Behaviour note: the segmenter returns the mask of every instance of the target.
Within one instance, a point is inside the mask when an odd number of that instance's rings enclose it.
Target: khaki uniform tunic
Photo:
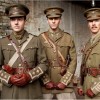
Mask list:
[[[32,80],[33,81],[28,84],[22,87],[20,87],[13,85],[9,85],[8,82],[9,78],[11,75],[6,72],[2,69],[0,71],[0,79],[2,80],[3,84],[2,90],[1,93],[1,98],[4,99],[27,99],[42,98],[42,95],[40,83],[38,78],[46,71],[46,64],[45,66],[46,59],[45,52],[44,54],[43,48],[40,42],[39,38],[36,37],[38,36],[33,36],[31,40],[27,45],[22,53],[22,54],[25,58],[28,63],[30,68],[34,68],[28,72],[30,73]],[[8,64],[9,60],[11,59],[13,55],[16,51],[14,47],[12,45],[7,37],[0,39],[0,64],[1,66],[4,65]],[[29,32],[28,34],[25,30],[24,33],[24,37],[23,35],[21,42],[20,40],[20,44],[18,41],[15,37],[13,33],[12,32],[10,36],[13,41],[18,47],[22,47],[23,43],[26,42],[29,37]],[[22,59],[18,58],[17,59],[15,62],[15,63],[11,66],[15,68],[24,67],[21,64],[21,60]],[[30,35],[32,35],[31,33]]]
[[[54,43],[57,47],[58,49],[61,53],[66,61],[67,61],[67,56],[69,55],[71,60],[70,61],[69,65],[67,66],[66,67],[67,71],[65,75],[63,76],[60,75],[61,67],[58,62],[57,59],[57,54],[53,48],[48,44],[42,36],[43,33],[39,36],[44,47],[45,51],[48,61],[48,73],[47,71],[48,76],[45,74],[43,77],[43,83],[45,84],[51,80],[52,81],[56,83],[61,82],[66,85],[67,85],[67,88],[63,90],[55,90],[57,89],[51,90],[47,90],[44,86],[43,88],[43,92],[46,93],[57,93],[68,92],[72,92],[73,90],[72,79],[72,75],[73,77],[76,67],[76,63],[77,61],[76,56],[76,52],[74,42],[70,34],[67,33],[62,31],[61,29],[58,29],[56,33],[53,34],[50,30],[46,32],[48,36]]]
[[[98,34],[94,39],[93,38],[91,42],[91,39],[89,40],[85,47],[83,58],[83,61],[82,61],[84,64],[84,58],[88,55],[88,58],[87,59],[85,63],[86,63],[86,68],[96,68],[100,70],[100,33],[98,33]],[[83,87],[85,94],[87,90],[87,89],[91,88],[91,89],[96,96],[92,99],[98,99],[96,98],[100,99],[100,75],[98,75],[95,77],[91,76],[93,75],[87,74],[85,78],[84,77],[84,82]],[[89,97],[85,96],[86,99],[89,99]],[[90,52],[89,56],[88,54],[89,52]]]

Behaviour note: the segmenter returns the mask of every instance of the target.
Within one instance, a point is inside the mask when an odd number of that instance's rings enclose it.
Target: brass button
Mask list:
[[[90,51],[92,50],[90,49],[89,49]]]
[[[31,74],[35,75],[35,72],[34,72]]]
[[[68,79],[68,77],[65,78]]]
[[[53,60],[56,61],[56,59]]]
[[[21,67],[21,64],[19,64],[19,67]]]
[[[63,81],[66,82],[66,80]]]
[[[39,70],[36,70],[37,73],[39,73]]]
[[[6,79],[7,77],[5,74],[4,78]]]
[[[19,45],[18,47],[20,48],[22,46]]]

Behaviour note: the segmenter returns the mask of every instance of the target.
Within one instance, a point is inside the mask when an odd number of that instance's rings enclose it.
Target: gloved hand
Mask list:
[[[55,86],[53,82],[51,81],[45,84],[46,89],[54,89],[54,85]]]
[[[23,86],[27,84],[28,84],[31,79],[30,75],[27,73],[23,73],[21,74],[16,74],[11,76],[9,80],[9,84],[10,83],[17,86]]]
[[[66,85],[60,82],[58,84],[57,82],[56,89],[59,90],[64,90],[66,87]]]
[[[62,76],[66,73],[66,69],[64,68],[62,68],[60,72],[61,77]]]
[[[83,89],[81,88],[77,88],[77,92],[80,96],[84,95]]]
[[[96,95],[91,91],[93,90],[89,89],[86,91],[86,95],[91,98],[92,98]]]
[[[8,73],[10,74],[14,74],[14,68],[13,68],[8,65],[4,65],[2,66],[3,70],[4,70]]]

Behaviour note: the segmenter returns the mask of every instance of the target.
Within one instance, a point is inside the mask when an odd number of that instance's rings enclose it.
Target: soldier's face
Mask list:
[[[98,34],[96,33],[100,32],[100,19],[94,19],[96,20],[92,20],[88,21],[88,26],[90,30],[92,33],[93,34]]]
[[[61,18],[57,17],[53,17],[55,18],[48,18],[48,20],[47,20],[49,25],[52,30],[56,30],[59,26],[59,24],[61,20]]]
[[[13,17],[15,18],[10,18],[10,23],[12,30],[16,32],[16,33],[21,32],[24,28],[25,23],[26,21],[24,17]]]

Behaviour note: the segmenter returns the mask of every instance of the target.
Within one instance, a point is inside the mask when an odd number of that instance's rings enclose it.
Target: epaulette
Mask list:
[[[41,33],[37,36],[41,36],[41,34],[47,33],[47,31],[45,31]]]
[[[67,32],[63,32],[69,35],[71,35],[71,34]]]
[[[0,36],[0,38],[4,38],[8,36],[6,35],[4,36]]]
[[[35,37],[37,37],[37,35],[30,33],[28,33],[34,36]]]
[[[3,35],[5,36],[1,36],[0,38],[3,39],[9,36],[10,35]]]
[[[38,35],[33,35],[34,37],[38,37]]]

